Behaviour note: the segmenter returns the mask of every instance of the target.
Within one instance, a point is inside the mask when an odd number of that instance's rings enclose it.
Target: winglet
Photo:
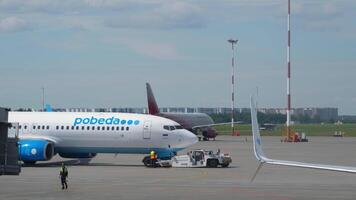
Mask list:
[[[159,113],[159,109],[156,102],[155,98],[150,85],[149,83],[146,83],[147,95],[148,106],[149,114],[153,115],[157,115]]]
[[[261,162],[265,162],[266,158],[266,157],[262,149],[262,142],[260,134],[259,127],[257,119],[257,111],[253,97],[251,96],[250,102],[252,127],[253,139],[253,147],[255,156],[257,159],[257,160]]]
[[[259,171],[265,162],[265,157],[264,153],[262,149],[262,142],[260,134],[259,129],[257,118],[257,110],[255,105],[256,105],[253,99],[253,96],[251,96],[250,99],[251,119],[252,130],[253,138],[253,144],[254,154],[256,158],[259,162],[259,164],[253,176],[252,175],[251,183],[253,182],[257,175]]]

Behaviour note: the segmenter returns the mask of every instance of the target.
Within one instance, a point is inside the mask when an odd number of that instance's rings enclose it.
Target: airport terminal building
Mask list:
[[[338,108],[329,108],[327,107],[323,108],[311,107],[306,108],[294,108],[291,110],[291,114],[297,116],[307,116],[313,119],[318,118],[324,121],[334,120],[339,118],[338,113]],[[217,114],[231,114],[231,107],[215,107],[211,108],[207,107],[163,107],[159,109],[161,112],[184,113],[196,113]],[[114,112],[135,113],[139,113],[148,114],[148,108],[137,108],[57,108],[52,110],[59,112]],[[286,115],[286,108],[258,108],[259,112],[267,114],[281,114]],[[235,110],[239,113],[250,113],[250,108],[236,108]],[[30,109],[28,110],[35,111],[34,109]]]

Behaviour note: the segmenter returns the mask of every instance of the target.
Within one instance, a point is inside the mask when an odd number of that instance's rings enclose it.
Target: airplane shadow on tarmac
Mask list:
[[[130,164],[123,164],[105,163],[94,163],[84,162],[74,159],[72,160],[60,161],[54,162],[38,163],[33,165],[23,164],[22,167],[60,167],[62,164],[63,163],[67,166],[104,166],[111,167],[109,166],[126,167],[146,167],[142,164],[143,165],[136,164],[138,165]]]
[[[145,166],[140,164],[124,164],[104,163],[81,163],[80,161],[73,159],[74,160],[70,160],[54,162],[38,163],[34,165],[29,165],[23,164],[22,167],[33,167],[40,168],[42,167],[47,168],[51,167],[56,168],[60,167],[62,164],[63,163],[67,166],[82,166],[97,167],[95,166],[112,167],[114,166],[119,167],[134,167],[145,168]],[[214,169],[222,169],[236,168],[240,168],[240,166],[230,166],[226,168],[219,167]],[[212,169],[214,168],[205,168],[208,169]]]

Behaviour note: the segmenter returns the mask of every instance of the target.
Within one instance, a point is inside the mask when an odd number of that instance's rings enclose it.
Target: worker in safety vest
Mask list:
[[[150,153],[151,167],[156,167],[157,153],[156,155],[155,151],[152,150]]]
[[[63,189],[67,189],[68,187],[67,180],[68,174],[68,170],[66,166],[64,164],[63,162],[60,170],[60,174],[62,189],[63,191]]]

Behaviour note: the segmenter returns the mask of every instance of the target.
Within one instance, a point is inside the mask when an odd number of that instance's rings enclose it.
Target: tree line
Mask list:
[[[295,123],[301,123],[305,124],[312,123],[334,123],[338,121],[340,119],[333,119],[323,120],[318,116],[314,116],[313,118],[308,115],[292,115],[291,118]],[[258,113],[258,120],[260,124],[268,123],[277,124],[282,124],[286,122],[286,115],[282,114],[270,114],[259,112]],[[251,123],[251,117],[249,112],[236,112],[234,116],[234,120],[243,123]],[[211,118],[213,119],[215,123],[218,123],[231,122],[231,114],[210,114]],[[350,119],[348,122],[352,122]]]

